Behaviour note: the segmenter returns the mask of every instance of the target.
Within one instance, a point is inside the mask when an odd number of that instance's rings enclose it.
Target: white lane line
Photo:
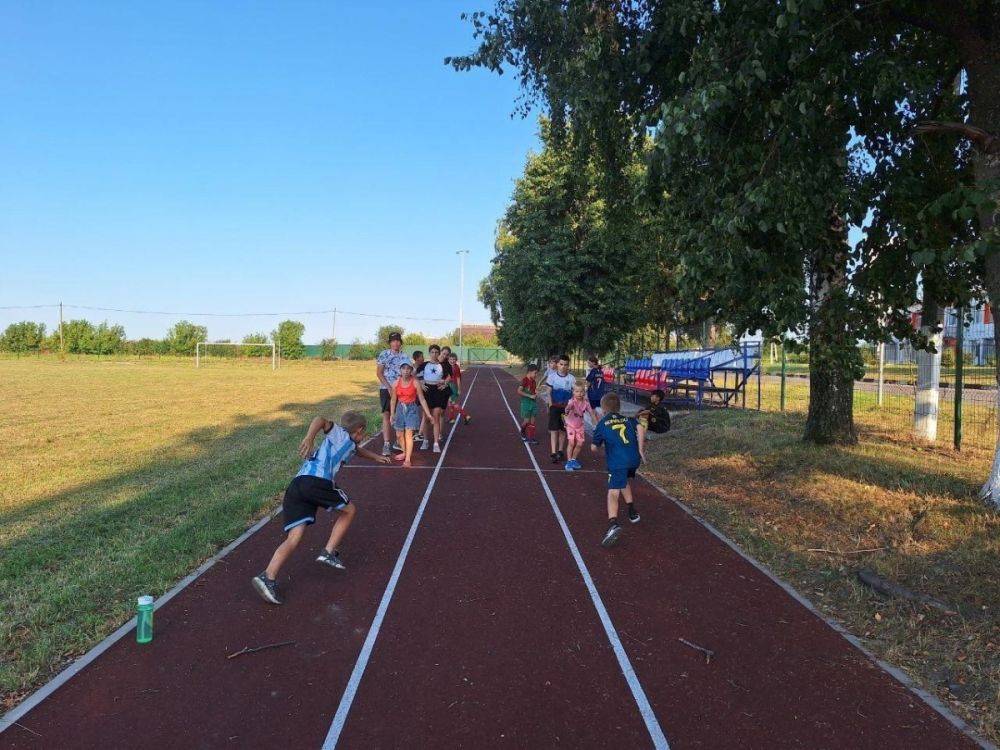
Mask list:
[[[461,420],[456,420],[451,429],[415,515],[397,560],[339,704],[324,742],[322,746],[323,750],[334,750],[342,732],[382,624],[422,517],[448,451],[449,445]],[[473,391],[479,372],[478,367],[462,403],[464,407]]]
[[[619,664],[641,714],[654,746],[658,750],[669,750],[669,744],[627,654],[570,531],[530,447],[525,444],[525,448],[537,474],[591,598]],[[499,380],[494,372],[494,379],[515,427],[519,427],[519,423],[510,406]]]
[[[526,472],[535,473],[535,468],[491,466],[449,466],[442,467],[442,471],[500,471]],[[403,468],[399,466],[390,466],[374,464],[370,465],[359,465],[342,466],[341,471],[349,469],[376,470],[390,470]],[[607,474],[603,471],[591,469],[581,469],[571,472],[567,472],[563,469],[542,469],[543,473],[554,473],[561,474],[572,473],[577,474],[588,473]],[[436,466],[415,466],[411,469],[424,470],[434,470]]]
[[[7,730],[64,684],[72,678],[135,628],[137,620],[133,617],[80,657],[14,708],[0,718],[0,734]],[[158,610],[238,546],[262,529],[282,510],[278,507],[259,520],[238,537],[205,561],[155,601],[154,611]],[[364,447],[381,435],[376,435],[363,442],[360,447]]]

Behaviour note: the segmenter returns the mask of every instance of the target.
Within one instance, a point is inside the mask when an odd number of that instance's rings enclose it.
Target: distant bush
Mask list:
[[[305,348],[302,339],[305,327],[301,322],[290,320],[286,320],[281,322],[276,330],[272,331],[272,338],[279,346],[282,359],[300,359],[304,356]]]
[[[348,360],[366,360],[375,359],[379,351],[378,344],[363,343],[356,339],[351,343],[348,355]]]
[[[177,323],[168,330],[166,338],[167,350],[173,354],[194,355],[197,342],[207,341],[207,328],[183,320]]]
[[[0,339],[0,351],[19,353],[25,353],[39,350],[45,341],[45,324],[26,321],[8,325]]]
[[[327,361],[336,359],[336,351],[337,343],[335,339],[331,338],[321,340],[320,345],[320,358]]]

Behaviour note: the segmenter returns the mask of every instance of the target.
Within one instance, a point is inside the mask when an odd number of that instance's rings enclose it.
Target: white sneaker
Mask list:
[[[433,452],[436,453],[441,453],[441,448],[439,443],[435,442],[433,446]]]
[[[390,444],[383,444],[382,449],[381,456],[391,456],[392,452]]]
[[[428,439],[424,438],[421,444],[420,449],[423,450],[428,450],[430,447],[430,443]]]

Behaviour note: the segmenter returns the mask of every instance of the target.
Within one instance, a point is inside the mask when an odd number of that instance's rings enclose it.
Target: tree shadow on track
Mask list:
[[[316,414],[337,415],[350,408],[370,414],[369,425],[375,424],[375,402],[371,396],[349,395],[308,403],[284,403],[273,418],[236,417],[225,425],[193,429],[165,448],[162,457],[121,473],[44,497],[0,514],[0,527],[6,529],[0,568],[0,707],[9,708],[22,696],[127,619],[133,612],[134,597],[143,593],[160,594],[277,505],[275,495],[284,488],[299,462],[295,450],[309,419]]]
[[[1000,709],[995,702],[1000,683],[1000,655],[995,614],[1000,606],[1000,518],[984,509],[975,496],[989,466],[988,453],[957,454],[953,451],[863,432],[858,446],[812,446],[801,443],[804,415],[732,411],[689,415],[681,429],[650,445],[646,473],[810,599],[820,610],[840,621],[880,656],[905,669],[932,692],[961,703],[960,712],[992,740],[1000,736]],[[865,566],[888,579],[952,605],[957,615],[902,599],[887,599],[859,583],[855,573]]]

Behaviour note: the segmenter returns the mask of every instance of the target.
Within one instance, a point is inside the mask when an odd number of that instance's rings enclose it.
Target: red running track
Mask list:
[[[127,635],[0,735],[0,748],[115,748],[320,747],[335,740],[340,748],[588,747],[757,748],[967,748],[976,744],[691,517],[641,479],[635,489],[642,522],[626,528],[620,545],[608,551],[596,544],[604,528],[604,475],[598,459],[584,454],[585,471],[569,474],[548,463],[545,434],[532,463],[507,406],[516,409],[516,380],[503,369],[479,368],[470,372],[472,425],[457,427],[437,472],[433,453],[420,453],[414,470],[360,463],[344,468],[340,480],[360,509],[344,549],[347,573],[323,569],[312,560],[329,531],[326,518],[311,531],[281,580],[287,604],[270,608],[248,586],[282,536],[279,522],[270,522],[156,612],[156,641],[142,648]],[[295,645],[227,660],[226,655],[248,646],[291,640]],[[716,651],[710,664],[677,639],[684,638]],[[370,630],[382,602],[379,629]]]

